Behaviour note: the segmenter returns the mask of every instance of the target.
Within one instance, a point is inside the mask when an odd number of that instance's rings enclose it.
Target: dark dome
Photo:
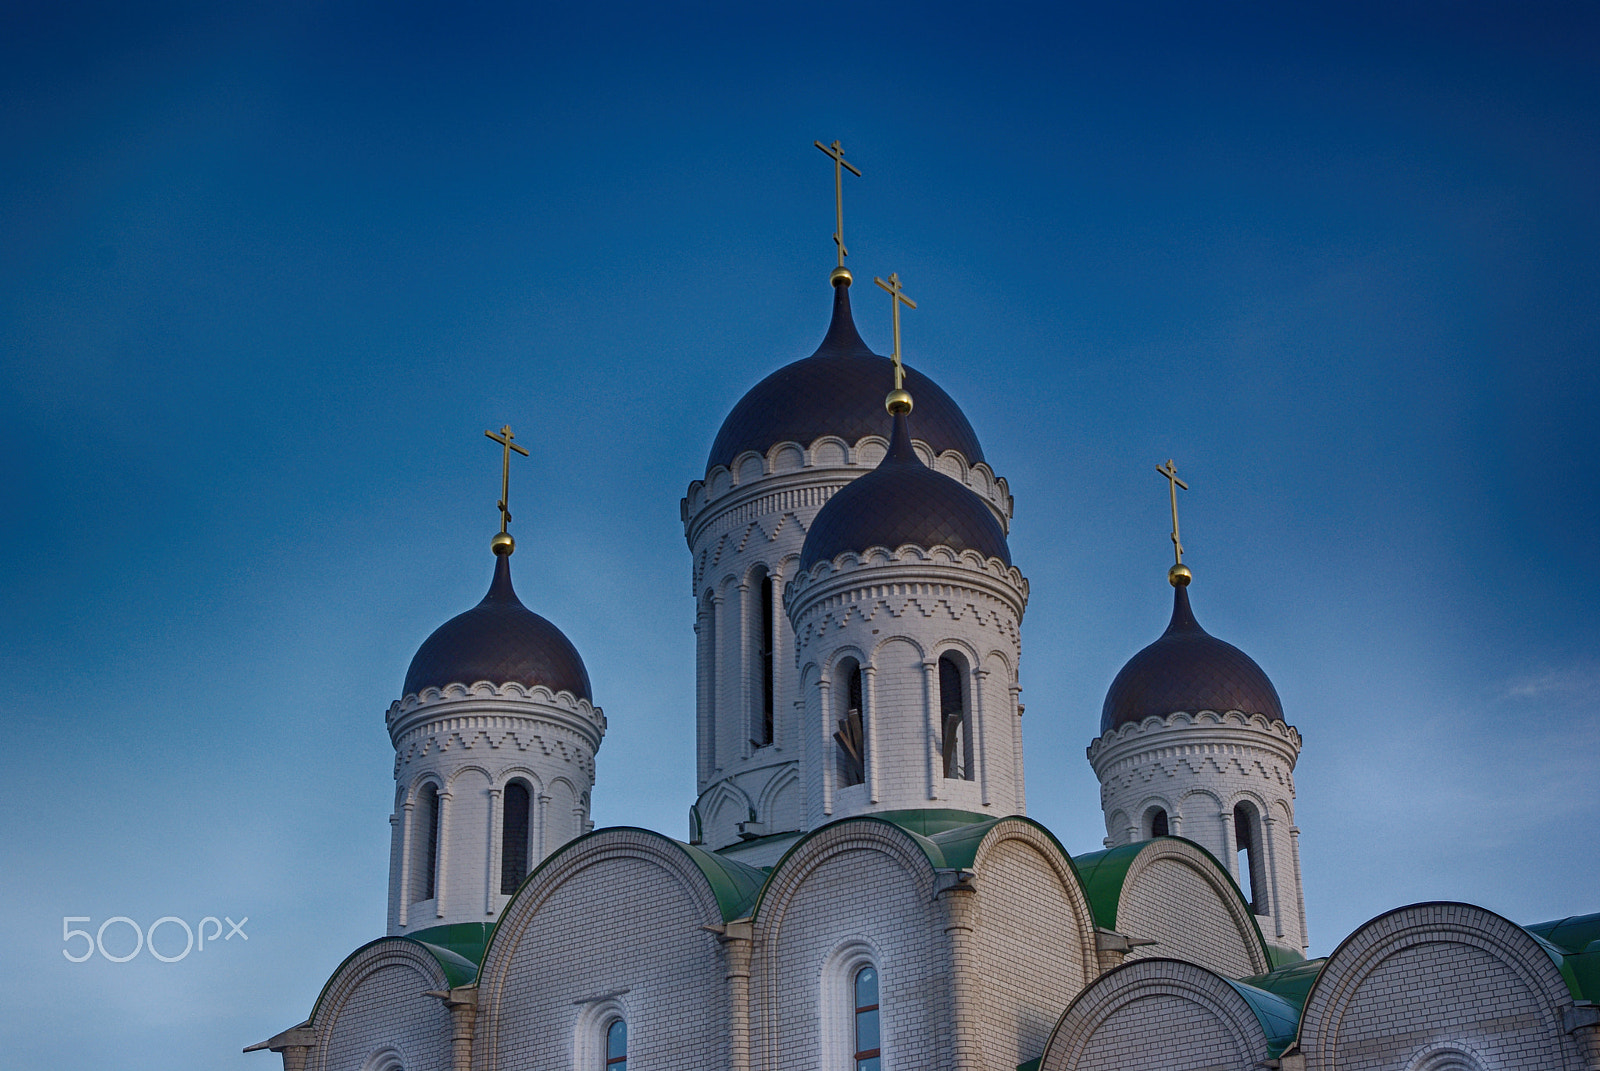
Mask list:
[[[515,682],[530,687],[542,685],[554,692],[567,691],[592,702],[589,678],[577,650],[556,626],[523,606],[512,588],[508,554],[497,557],[493,580],[486,596],[478,605],[444,623],[420,646],[407,672],[402,695],[418,694],[426,688],[486,681],[499,685]]]
[[[1271,720],[1284,721],[1280,700],[1272,683],[1256,663],[1238,648],[1205,632],[1193,617],[1186,586],[1175,587],[1173,616],[1165,634],[1138,653],[1122,668],[1110,687],[1104,702],[1100,732],[1156,715],[1207,710],[1221,712],[1233,710],[1262,715]]]
[[[946,546],[957,551],[971,549],[1012,564],[1005,535],[989,506],[978,495],[957,481],[924,465],[914,452],[906,415],[895,415],[888,453],[875,469],[839,489],[816,515],[803,546],[800,562],[802,572],[845,551],[863,552],[876,545],[893,550],[906,543],[922,547]]]
[[[706,468],[729,465],[747,449],[763,454],[774,444],[790,440],[807,446],[822,436],[835,435],[852,445],[866,435],[882,433],[883,410],[879,401],[892,383],[892,361],[869,350],[853,323],[847,285],[835,286],[833,315],[826,337],[813,355],[779,369],[758,383],[738,402],[723,423],[710,452]],[[952,399],[932,381],[907,365],[904,386],[916,399],[919,434],[936,454],[955,449],[972,465],[983,460],[981,447],[969,423]]]

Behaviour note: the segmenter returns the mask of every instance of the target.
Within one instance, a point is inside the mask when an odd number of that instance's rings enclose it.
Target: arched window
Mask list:
[[[1150,838],[1169,836],[1168,816],[1164,809],[1156,808],[1149,813],[1149,834]]]
[[[606,1029],[605,1040],[604,1061],[601,1071],[626,1071],[627,1061],[627,1026],[623,1019],[615,1019]]]
[[[854,980],[854,1071],[880,1071],[881,1059],[879,988],[876,968],[869,965],[857,970]]]
[[[938,667],[941,737],[944,778],[972,780],[974,775],[970,720],[966,691],[967,677],[964,664],[948,654],[939,657]]]
[[[752,575],[750,582],[756,590],[751,600],[754,615],[750,639],[760,686],[751,718],[751,741],[754,746],[761,747],[772,744],[774,736],[774,663],[775,627],[773,587],[768,569],[759,566]]]
[[[1252,806],[1241,802],[1234,808],[1234,828],[1240,889],[1255,914],[1266,914],[1267,908],[1263,852],[1260,837],[1260,824]]]
[[[431,781],[424,784],[418,794],[417,803],[413,811],[416,828],[413,843],[413,903],[435,898],[439,835],[440,801],[437,785]]]
[[[864,724],[862,710],[862,676],[859,664],[853,659],[846,659],[840,665],[835,677],[835,693],[838,698],[837,728],[834,734],[836,743],[838,780],[841,787],[861,784],[865,781],[864,751]]]
[[[503,800],[501,893],[508,895],[514,893],[528,873],[529,850],[530,812],[531,797],[528,786],[522,781],[511,781],[505,788]]]

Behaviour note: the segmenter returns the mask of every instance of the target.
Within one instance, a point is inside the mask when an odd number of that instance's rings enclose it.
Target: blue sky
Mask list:
[[[1017,500],[1011,551],[1032,584],[1022,670],[1030,811],[1079,852],[1104,835],[1085,749],[1116,669],[1166,625],[1167,493],[1153,466],[1171,455],[1188,482],[1182,521],[1198,619],[1260,661],[1307,742],[1296,777],[1308,920],[1315,954],[1379,911],[1426,898],[1468,899],[1526,923],[1596,909],[1594,833],[1600,814],[1597,405],[1600,401],[1600,19],[1589,5],[1096,6],[607,7],[282,3],[262,6],[11,4],[0,17],[0,383],[12,407],[1,429],[0,648],[13,774],[2,782],[0,954],[12,984],[0,1013],[0,1061],[9,1066],[270,1069],[278,1059],[238,1050],[300,1020],[340,958],[383,930],[392,756],[381,718],[418,643],[487,587],[500,454],[481,431],[509,422],[533,453],[515,472],[518,591],[580,648],[612,728],[599,755],[593,818],[683,834],[693,791],[692,602],[678,504],[732,403],[771,369],[812,352],[826,325],[833,254],[831,168],[810,142],[839,138],[865,176],[847,187],[847,237],[858,281],[897,271],[921,307],[905,316],[905,353],[957,398]],[[249,916],[246,933],[175,963],[62,959],[61,918]],[[880,352],[889,348],[888,298],[857,284],[857,324]]]

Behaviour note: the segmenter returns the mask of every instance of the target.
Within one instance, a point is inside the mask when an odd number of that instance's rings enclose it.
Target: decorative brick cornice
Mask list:
[[[995,600],[1010,610],[1012,631],[1025,612],[1030,586],[1018,568],[971,550],[957,552],[943,545],[929,549],[907,544],[892,551],[882,547],[869,548],[864,555],[846,551],[829,562],[817,562],[808,572],[800,573],[786,586],[784,602],[791,621],[840,611],[848,606],[855,613],[874,613],[879,605],[897,618],[914,605],[925,616],[931,616],[942,603],[957,620],[969,609],[981,618],[994,613],[978,609],[977,602]]]
[[[1259,755],[1250,752],[1265,753],[1292,772],[1303,742],[1297,730],[1284,722],[1238,711],[1219,712],[1204,710],[1146,717],[1142,722],[1115,727],[1092,742],[1087,749],[1088,760],[1103,783],[1134,765],[1164,763],[1214,764],[1220,772],[1225,765],[1239,764],[1243,768],[1258,761]]]
[[[736,458],[731,466],[713,465],[702,479],[691,482],[679,508],[691,548],[701,543],[704,529],[730,511],[770,512],[785,508],[781,503],[781,493],[826,481],[833,484],[824,496],[868,470],[874,469],[887,451],[888,439],[876,435],[863,437],[852,445],[835,436],[824,436],[807,445],[791,441],[773,444],[763,456],[750,450]],[[970,464],[961,453],[951,450],[935,456],[926,442],[913,439],[913,447],[926,465],[964,484],[990,503],[1003,527],[1009,526],[1013,505],[1007,482],[984,463]],[[751,473],[758,463],[760,474]]]
[[[464,718],[446,723],[427,723],[412,728],[396,744],[395,774],[398,780],[401,771],[411,764],[424,762],[431,757],[458,754],[464,757],[476,754],[527,754],[559,759],[575,766],[592,786],[595,776],[595,745],[583,736],[552,725],[524,720],[519,724],[508,724],[509,718]]]
[[[595,748],[607,728],[602,709],[568,691],[554,692],[543,686],[528,687],[516,682],[497,685],[482,680],[471,685],[451,684],[442,689],[431,687],[392,703],[386,713],[386,725],[394,742],[419,725],[437,720],[481,716],[554,722],[581,734],[593,736]]]

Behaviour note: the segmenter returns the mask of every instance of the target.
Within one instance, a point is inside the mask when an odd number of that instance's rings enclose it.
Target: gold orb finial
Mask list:
[[[1188,567],[1180,563],[1171,567],[1168,572],[1169,583],[1176,588],[1188,586],[1192,578],[1192,573]]]
[[[851,285],[853,281],[853,275],[849,270],[841,265],[830,272],[829,279],[831,285],[835,287],[843,286],[847,287]]]
[[[507,532],[503,531],[495,534],[491,541],[492,552],[497,556],[503,556],[512,554],[515,546],[514,538]]]
[[[892,415],[910,414],[913,407],[913,399],[909,392],[903,389],[895,389],[888,394],[885,401],[886,410]]]

